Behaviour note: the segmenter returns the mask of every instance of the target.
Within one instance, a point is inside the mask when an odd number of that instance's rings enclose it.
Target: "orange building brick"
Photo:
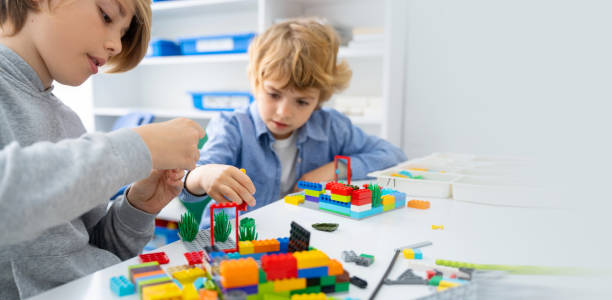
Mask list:
[[[250,257],[245,259],[225,260],[220,263],[220,267],[221,283],[224,288],[228,288],[239,287],[258,284],[259,280],[259,273],[257,263],[253,258]]]

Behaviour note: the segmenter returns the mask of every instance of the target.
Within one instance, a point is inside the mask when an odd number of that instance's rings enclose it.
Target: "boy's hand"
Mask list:
[[[190,170],[195,168],[196,163],[200,156],[198,148],[198,141],[205,136],[205,132],[199,124],[191,120],[184,118],[178,118],[169,121],[150,124],[134,128],[144,141],[150,151],[153,162],[153,169],[186,169]]]
[[[181,192],[183,185],[182,178],[184,175],[184,171],[179,169],[173,170],[153,170],[149,177],[134,183],[130,188],[127,194],[127,199],[131,205],[147,213],[156,214]]]
[[[334,165],[334,161],[324,165],[318,168],[304,174],[302,176],[298,181],[318,182],[329,181],[334,180],[334,171],[335,173]],[[297,183],[294,187],[293,192],[298,192]]]
[[[253,206],[257,203],[253,195],[256,192],[255,187],[250,178],[235,167],[227,165],[211,164],[199,166],[188,175],[185,184],[188,191],[194,194],[202,194],[206,193],[212,198],[219,203],[231,201],[237,204],[241,204],[245,201],[249,206]]]

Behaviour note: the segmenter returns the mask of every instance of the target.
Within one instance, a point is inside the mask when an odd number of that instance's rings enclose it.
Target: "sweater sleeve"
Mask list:
[[[343,155],[351,157],[351,176],[355,179],[365,179],[370,172],[390,167],[407,159],[403,151],[398,147],[385,140],[372,135],[367,134],[357,126],[353,125],[349,118],[334,110],[331,110],[331,128],[340,145],[339,152]]]
[[[9,245],[34,238],[44,230],[79,217],[95,207],[108,202],[109,197],[124,184],[136,181],[147,176],[152,170],[152,159],[144,142],[137,133],[129,129],[123,129],[106,134],[98,133],[87,134],[75,139],[67,139],[56,143],[38,142],[24,148],[14,141],[0,151],[0,226],[3,230],[3,237],[0,241],[0,246]]]

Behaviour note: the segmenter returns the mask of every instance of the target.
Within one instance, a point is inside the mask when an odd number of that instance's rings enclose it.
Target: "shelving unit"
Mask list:
[[[261,32],[279,20],[301,16],[314,16],[326,19],[332,24],[348,27],[380,27],[385,29],[385,42],[376,47],[354,48],[343,46],[339,52],[340,58],[347,60],[354,72],[350,87],[341,95],[382,99],[380,114],[359,116],[350,116],[353,122],[369,133],[388,139],[399,145],[400,134],[393,131],[395,120],[386,113],[391,110],[395,113],[402,100],[394,100],[385,81],[392,74],[386,74],[385,69],[393,70],[385,65],[392,63],[388,31],[389,22],[386,18],[394,1],[360,0],[176,0],[152,3],[153,19],[152,38],[176,39],[192,36],[234,33]],[[135,69],[123,74],[100,74],[90,78],[91,84],[84,85],[91,97],[94,130],[109,131],[118,117],[133,111],[144,111],[153,113],[159,121],[177,117],[193,118],[204,126],[219,112],[199,111],[193,107],[188,91],[202,90],[215,91],[250,91],[246,70],[249,55],[241,54],[147,57]],[[328,105],[333,104],[333,97]]]

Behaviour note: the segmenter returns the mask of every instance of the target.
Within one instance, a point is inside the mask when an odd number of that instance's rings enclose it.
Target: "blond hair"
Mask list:
[[[284,84],[283,88],[287,87],[299,90],[310,88],[320,89],[319,103],[328,100],[334,92],[340,91],[346,88],[352,76],[352,71],[345,60],[337,64],[337,55],[340,41],[337,34],[331,26],[323,24],[317,20],[309,18],[301,18],[283,22],[272,26],[263,33],[255,38],[249,47],[249,60],[248,73],[251,84],[254,88],[258,88],[266,80],[279,81]]]
[[[122,50],[119,54],[112,57],[108,62],[110,68],[108,72],[112,73],[128,71],[136,66],[146,54],[150,38],[152,15],[150,5],[151,0],[134,0],[135,12],[128,29],[121,40],[122,46]],[[9,34],[14,35],[19,33],[25,24],[29,11],[39,11],[38,1],[32,0],[0,0],[0,28],[8,24],[11,30]]]

